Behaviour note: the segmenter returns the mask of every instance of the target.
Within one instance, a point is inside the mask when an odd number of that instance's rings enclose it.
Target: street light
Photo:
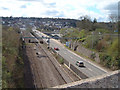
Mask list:
[[[94,32],[90,32],[92,33],[92,50],[93,48],[93,36]]]

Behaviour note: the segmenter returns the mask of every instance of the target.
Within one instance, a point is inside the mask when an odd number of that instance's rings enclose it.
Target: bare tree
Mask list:
[[[118,25],[118,18],[117,14],[113,13],[115,14],[111,13],[109,16],[109,18],[111,22],[112,23],[111,28],[113,31],[117,29]]]
[[[118,20],[117,14],[110,14],[109,17],[110,20],[113,24],[115,21],[115,24]]]

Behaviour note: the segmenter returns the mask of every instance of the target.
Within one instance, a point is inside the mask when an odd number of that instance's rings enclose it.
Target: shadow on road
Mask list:
[[[86,68],[86,66],[78,66],[81,68]]]

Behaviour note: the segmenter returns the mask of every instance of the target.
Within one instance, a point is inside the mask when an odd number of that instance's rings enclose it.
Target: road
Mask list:
[[[55,48],[53,47],[57,47],[61,50],[58,51],[58,54],[62,55],[61,56],[72,64],[78,69],[86,75],[86,76],[91,77],[102,75],[102,74],[107,73],[107,71],[98,66],[95,65],[89,61],[88,61],[76,54],[64,47],[64,45],[59,42],[58,41],[54,39],[50,39],[50,47]],[[85,65],[84,69],[83,66],[82,68],[77,66],[76,66],[75,62],[76,64],[76,61],[83,61]],[[39,36],[38,37],[46,36],[46,35],[36,30],[35,29],[35,33]]]

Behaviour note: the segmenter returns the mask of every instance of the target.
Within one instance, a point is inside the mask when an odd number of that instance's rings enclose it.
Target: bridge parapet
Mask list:
[[[75,82],[62,85],[54,87],[52,88],[61,88],[59,89],[68,88],[120,88],[120,70],[118,70],[116,71],[110,72],[106,74],[99,76],[91,78],[85,79]]]

